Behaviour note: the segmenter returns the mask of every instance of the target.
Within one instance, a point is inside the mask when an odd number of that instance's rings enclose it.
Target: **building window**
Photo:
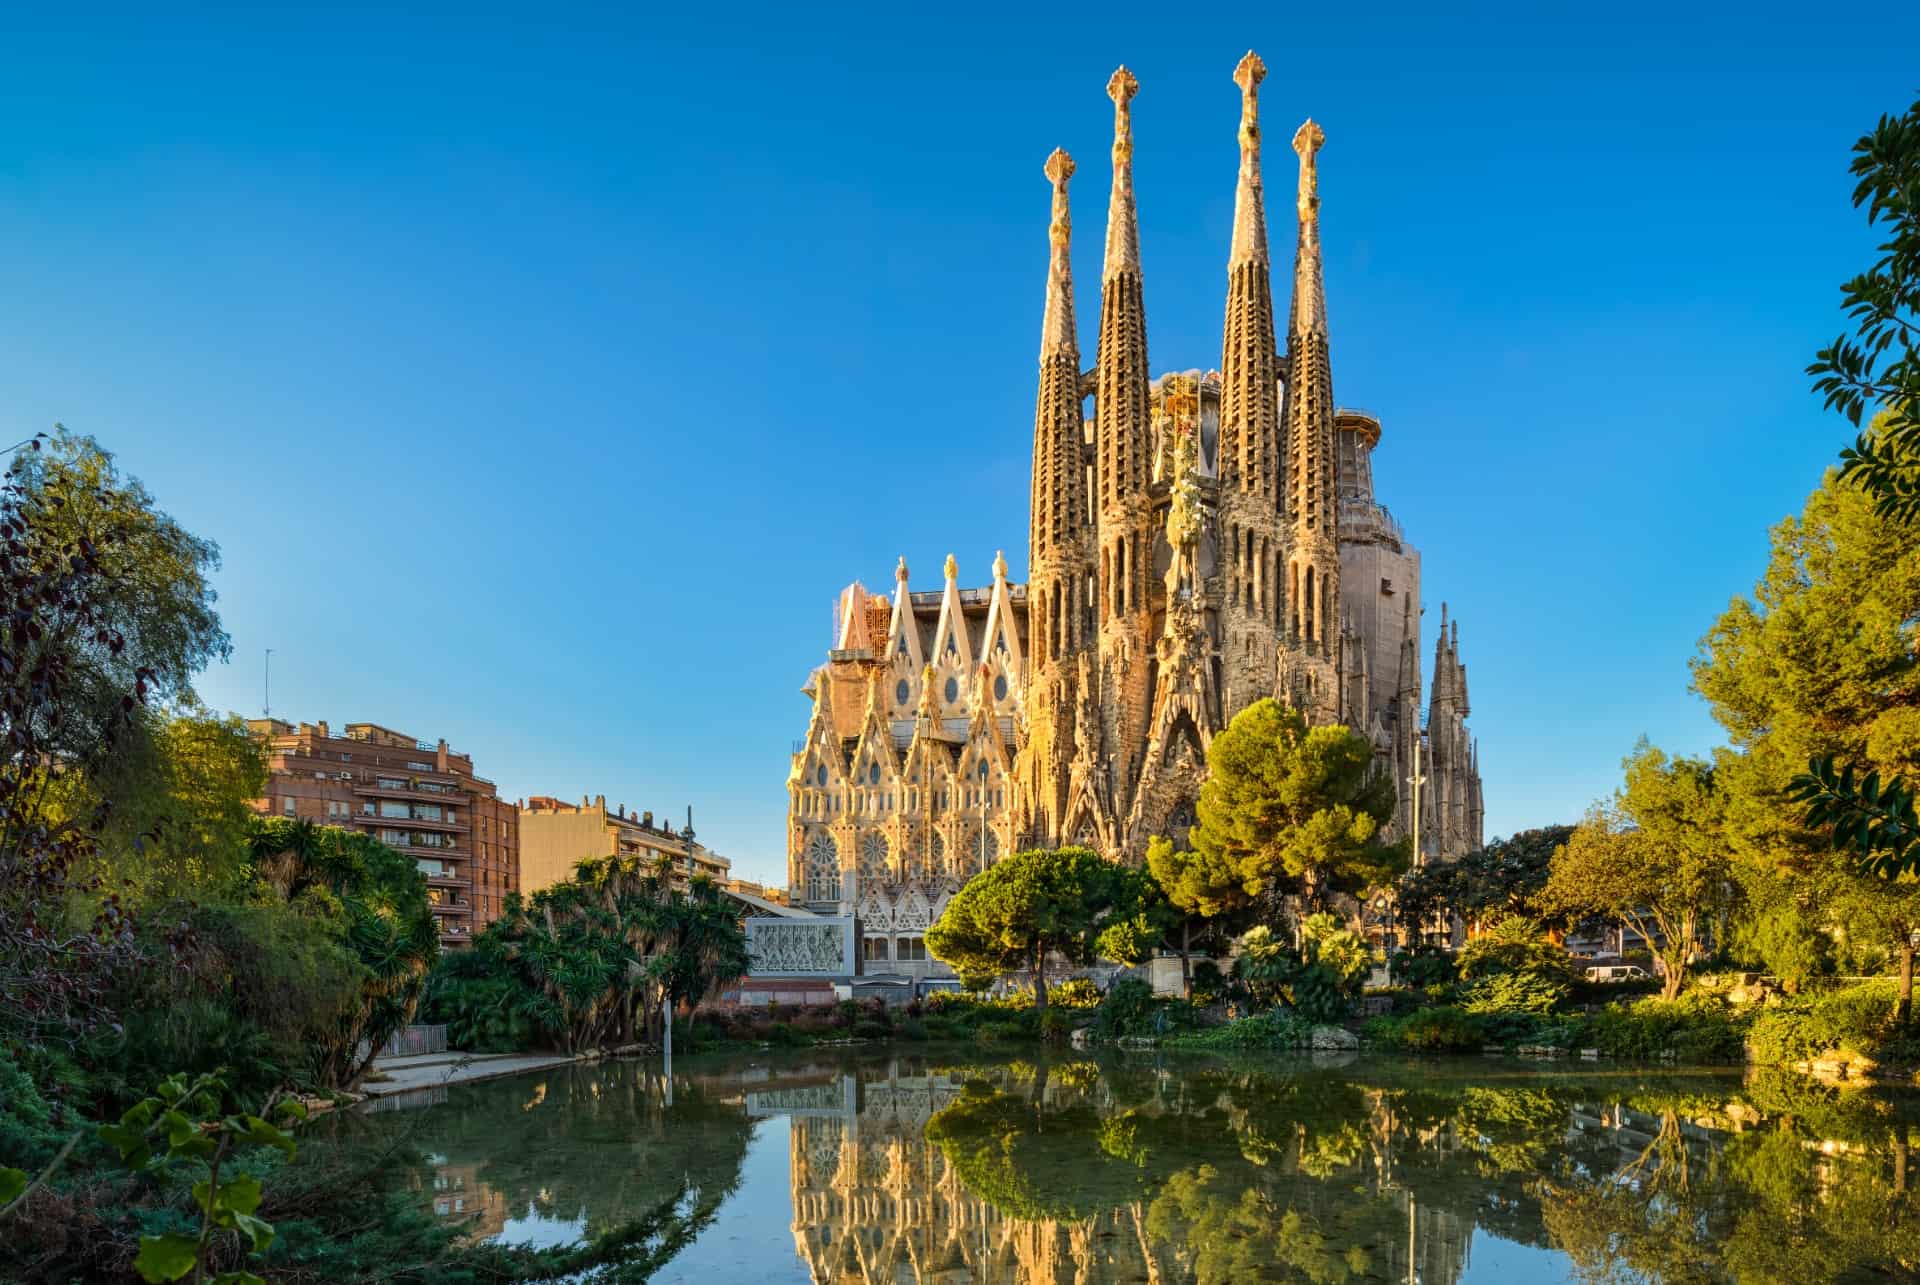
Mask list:
[[[886,962],[889,958],[889,943],[887,938],[881,937],[866,937],[864,941],[865,950],[864,955],[865,959],[870,962]]]
[[[898,938],[898,952],[896,958],[902,962],[914,962],[925,961],[927,957],[924,938],[919,936],[911,936]]]
[[[282,801],[284,815],[291,816],[295,814],[296,806],[296,800],[292,797],[285,797]]]

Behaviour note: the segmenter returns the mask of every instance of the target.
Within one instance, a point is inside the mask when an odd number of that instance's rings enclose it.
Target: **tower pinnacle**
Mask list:
[[[1236,67],[1233,78],[1242,91],[1242,112],[1239,130],[1240,162],[1230,263],[1230,267],[1251,262],[1266,263],[1269,257],[1260,166],[1260,132],[1258,118],[1258,88],[1266,74],[1265,64],[1250,50]]]
[[[1042,340],[1042,357],[1077,349],[1074,328],[1070,258],[1069,250],[1071,230],[1067,184],[1075,169],[1075,163],[1066,151],[1056,148],[1045,163],[1044,173],[1053,185],[1052,207],[1049,235],[1051,249]]]
[[[1132,146],[1130,104],[1139,87],[1136,77],[1123,65],[1114,72],[1107,85],[1107,93],[1115,106],[1114,140],[1112,146],[1113,173],[1103,274],[1103,282],[1123,272],[1140,271],[1138,225],[1132,179]]]
[[[1317,154],[1325,141],[1324,130],[1309,118],[1294,135],[1293,146],[1300,160],[1297,203],[1299,226],[1299,246],[1296,261],[1292,324],[1295,329],[1305,329],[1324,334],[1327,328],[1318,222]]]

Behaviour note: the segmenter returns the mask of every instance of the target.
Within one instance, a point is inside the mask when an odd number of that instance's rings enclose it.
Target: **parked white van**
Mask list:
[[[1637,965],[1618,964],[1589,967],[1584,970],[1587,980],[1599,982],[1620,982],[1649,979],[1651,975],[1644,969]]]

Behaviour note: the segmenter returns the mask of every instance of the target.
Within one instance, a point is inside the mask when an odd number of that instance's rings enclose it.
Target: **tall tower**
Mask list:
[[[1137,216],[1132,177],[1131,101],[1139,89],[1135,76],[1122,65],[1106,86],[1115,108],[1111,189],[1103,269],[1096,380],[1095,427],[1099,564],[1098,637],[1106,763],[1113,795],[1124,807],[1137,781],[1151,707],[1152,620],[1149,593],[1154,535],[1150,496],[1150,387]]]
[[[1277,629],[1282,614],[1278,571],[1284,560],[1278,370],[1260,156],[1257,90],[1267,71],[1257,55],[1248,51],[1233,74],[1241,93],[1240,151],[1222,360],[1218,462],[1220,494],[1218,522],[1219,643],[1227,714],[1273,693],[1276,681]]]
[[[1338,717],[1338,703],[1321,674],[1335,664],[1341,621],[1334,411],[1319,231],[1316,158],[1326,136],[1311,118],[1297,130],[1292,143],[1300,161],[1297,205],[1299,228],[1287,353],[1286,430],[1289,481],[1286,511],[1290,549],[1287,583],[1288,629],[1307,658],[1315,717]]]
[[[1030,524],[1029,620],[1032,653],[1027,735],[1019,779],[1028,796],[1021,820],[1036,837],[1058,841],[1064,818],[1066,768],[1073,746],[1074,681],[1081,652],[1092,644],[1093,537],[1087,491],[1079,357],[1074,317],[1070,263],[1070,219],[1067,184],[1076,166],[1065,150],[1054,150],[1043,169],[1052,186],[1049,265],[1039,364]]]

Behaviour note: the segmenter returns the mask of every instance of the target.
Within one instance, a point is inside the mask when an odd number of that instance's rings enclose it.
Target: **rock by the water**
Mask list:
[[[1323,1025],[1314,1027],[1309,1036],[1308,1045],[1312,1050],[1354,1050],[1359,1048],[1360,1042],[1356,1035],[1339,1027]]]

